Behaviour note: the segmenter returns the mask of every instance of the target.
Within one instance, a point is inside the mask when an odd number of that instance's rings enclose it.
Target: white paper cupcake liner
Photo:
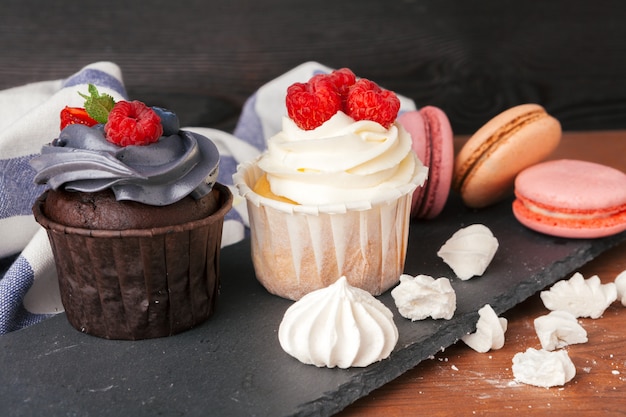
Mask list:
[[[251,252],[257,278],[270,293],[289,299],[296,300],[311,291],[328,286],[342,276],[346,276],[349,283],[376,295],[383,293],[397,283],[403,271],[407,246],[412,194],[417,186],[421,186],[426,178],[426,168],[419,169],[412,182],[371,201],[322,206],[296,205],[274,200],[255,193],[252,188],[263,172],[256,165],[256,160],[241,165],[234,177],[234,181],[241,195],[246,198],[251,230]]]

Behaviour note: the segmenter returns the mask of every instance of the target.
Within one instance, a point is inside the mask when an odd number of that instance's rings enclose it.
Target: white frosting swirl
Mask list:
[[[421,185],[427,177],[427,171],[411,149],[412,141],[410,134],[399,124],[395,122],[388,130],[378,123],[366,120],[356,121],[341,111],[314,130],[303,130],[287,117],[283,117],[283,130],[268,140],[268,149],[260,159],[258,165],[266,174],[273,193],[304,205],[320,205],[393,198],[399,195],[398,188],[410,184]]]
[[[332,285],[309,293],[291,306],[286,312],[280,325],[278,335],[281,346],[287,353],[306,364],[332,368],[364,367],[388,357],[397,343],[398,331],[393,319],[393,314],[388,308],[368,292],[349,285],[345,277],[341,277]]]

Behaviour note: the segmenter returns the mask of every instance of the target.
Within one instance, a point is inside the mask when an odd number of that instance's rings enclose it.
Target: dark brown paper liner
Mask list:
[[[62,301],[69,323],[80,331],[103,338],[133,340],[169,336],[189,329],[207,320],[214,311],[219,285],[219,257],[224,217],[232,205],[233,196],[227,187],[218,183],[212,188],[219,202],[217,211],[206,218],[178,225],[148,229],[117,230],[92,230],[66,226],[52,221],[44,215],[46,192],[39,197],[33,208],[35,218],[47,231],[56,264]]]

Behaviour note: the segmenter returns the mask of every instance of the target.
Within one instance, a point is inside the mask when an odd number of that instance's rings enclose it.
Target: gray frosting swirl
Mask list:
[[[86,192],[95,192],[110,188],[114,193],[117,200],[130,200],[150,205],[161,206],[174,203],[188,195],[198,199],[210,192],[217,178],[219,162],[219,153],[215,144],[206,137],[188,131],[180,130],[174,134],[162,137],[155,143],[145,146],[131,146],[121,147],[106,141],[102,125],[90,127],[78,124],[66,126],[52,143],[43,146],[41,154],[30,161],[31,166],[36,170],[35,183],[46,184],[53,189],[63,188],[67,190]]]

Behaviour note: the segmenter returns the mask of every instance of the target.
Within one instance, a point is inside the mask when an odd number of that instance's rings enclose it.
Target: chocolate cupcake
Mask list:
[[[141,339],[168,336],[187,330],[207,320],[214,311],[219,285],[219,259],[223,220],[232,204],[232,195],[228,188],[216,182],[219,160],[217,148],[208,138],[179,129],[178,120],[173,113],[138,102],[111,103],[104,116],[85,115],[78,110],[66,108],[62,114],[62,130],[58,138],[42,148],[42,154],[30,161],[36,173],[35,182],[49,186],[32,207],[36,220],[47,230],[56,264],[62,301],[70,324],[82,332],[109,339]],[[102,97],[90,86],[91,97]],[[68,113],[81,115],[77,118],[68,117]],[[89,112],[89,97],[85,106]]]

